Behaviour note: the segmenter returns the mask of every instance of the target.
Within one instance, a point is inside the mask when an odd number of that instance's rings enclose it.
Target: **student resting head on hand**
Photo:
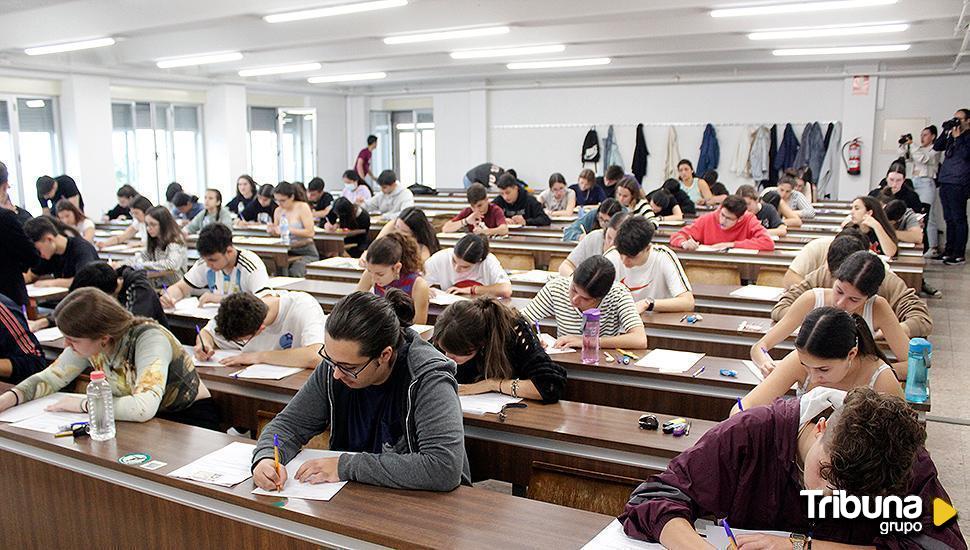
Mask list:
[[[391,288],[384,298],[358,291],[340,299],[327,320],[324,345],[319,352],[324,360],[290,402],[263,430],[253,455],[253,480],[257,486],[270,490],[282,487],[288,479],[284,468],[277,473],[273,460],[275,435],[279,435],[281,464],[289,462],[312,437],[330,429],[329,449],[356,453],[308,461],[295,473],[298,480],[311,483],[352,481],[399,489],[450,491],[462,483],[470,484],[470,471],[465,452],[462,414],[455,377],[455,364],[407,326],[414,310],[410,300],[403,292]]]
[[[467,395],[494,392],[552,403],[559,400],[566,382],[566,371],[551,359],[544,350],[532,326],[517,312],[491,297],[483,297],[470,301],[462,301],[448,306],[436,321],[433,342],[444,354],[458,364],[459,395]]]

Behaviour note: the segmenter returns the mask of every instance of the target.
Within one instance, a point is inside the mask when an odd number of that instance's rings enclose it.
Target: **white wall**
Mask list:
[[[433,100],[435,127],[435,161],[436,187],[444,189],[462,188],[462,178],[469,168],[488,160],[487,143],[487,117],[486,95],[484,91],[435,94]]]
[[[306,98],[306,106],[316,108],[316,125],[317,173],[326,183],[328,189],[342,189],[342,183],[340,176],[349,166],[347,158],[347,123],[346,98],[338,96],[313,96]]]
[[[219,85],[207,91],[205,104],[203,108],[204,122],[204,136],[206,159],[206,182],[205,187],[219,189],[227,202],[235,193],[235,181],[239,174],[249,173],[248,158],[247,96],[245,87],[240,85]],[[203,189],[199,189],[198,194],[201,198]]]
[[[110,81],[105,77],[73,75],[62,81],[60,103],[61,140],[64,156],[64,172],[75,179],[85,200],[85,209],[87,214],[97,219],[115,204],[115,191],[111,135],[112,130]],[[26,184],[25,191],[31,193]]]

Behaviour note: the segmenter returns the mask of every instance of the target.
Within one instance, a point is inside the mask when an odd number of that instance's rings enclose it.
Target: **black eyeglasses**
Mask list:
[[[361,372],[367,368],[376,358],[372,358],[360,365],[347,365],[339,363],[332,359],[326,352],[324,346],[320,346],[322,347],[318,350],[318,354],[328,366],[332,366],[348,376],[356,380]]]

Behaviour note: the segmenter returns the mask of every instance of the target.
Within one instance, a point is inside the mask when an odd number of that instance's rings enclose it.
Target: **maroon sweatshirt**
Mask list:
[[[682,517],[692,523],[700,516],[725,517],[733,528],[785,531],[809,534],[816,540],[898,549],[939,548],[968,549],[955,519],[937,529],[932,522],[932,503],[935,496],[952,503],[939,481],[935,466],[924,448],[918,452],[907,494],[921,495],[923,502],[922,532],[905,536],[879,534],[879,520],[859,519],[824,519],[811,522],[807,519],[808,499],[800,495],[803,477],[796,464],[799,399],[778,399],[768,406],[756,407],[734,416],[708,431],[695,446],[673,459],[666,471],[651,478],[637,489],[620,518],[627,536],[656,543],[667,521]]]

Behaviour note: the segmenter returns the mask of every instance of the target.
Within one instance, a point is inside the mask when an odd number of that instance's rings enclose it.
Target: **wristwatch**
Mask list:
[[[811,550],[811,538],[803,534],[791,533],[789,539],[793,547],[793,550]]]

